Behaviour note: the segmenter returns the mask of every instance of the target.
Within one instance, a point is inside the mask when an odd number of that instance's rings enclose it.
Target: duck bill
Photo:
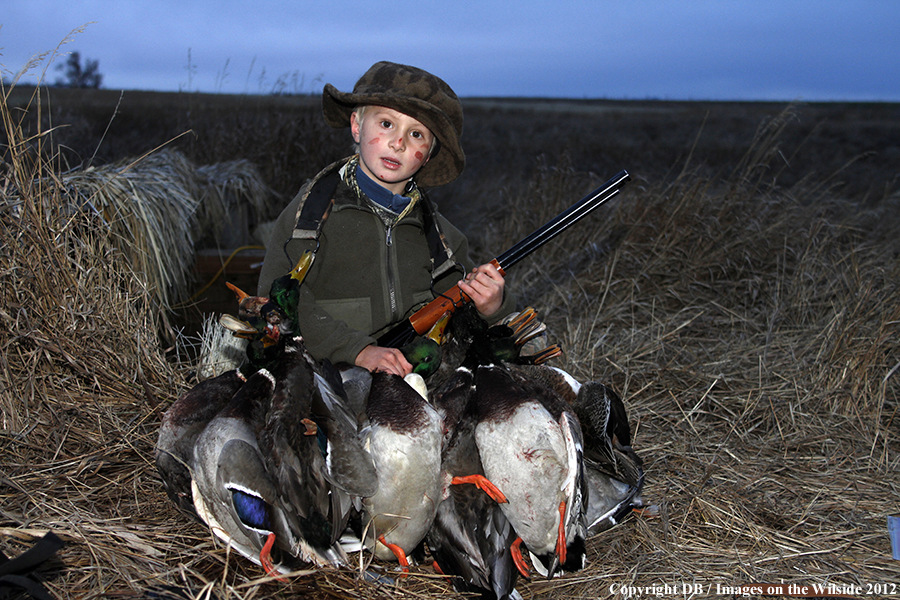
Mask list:
[[[236,295],[238,302],[239,302],[251,296],[250,295],[231,283],[226,281],[226,286]]]
[[[251,339],[259,333],[253,326],[246,322],[224,313],[220,318],[219,322],[224,328],[230,330],[235,337],[247,339]]]
[[[449,310],[444,313],[425,335],[425,337],[431,339],[441,346],[446,340],[446,330],[453,312]]]
[[[302,283],[308,271],[312,264],[316,254],[311,250],[306,250],[301,257],[295,267],[291,270],[290,275],[292,279],[296,280],[300,283]]]

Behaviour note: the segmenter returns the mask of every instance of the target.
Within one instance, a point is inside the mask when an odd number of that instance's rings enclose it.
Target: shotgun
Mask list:
[[[561,213],[508,250],[490,262],[504,275],[508,269],[563,232],[605,202],[619,193],[619,187],[631,178],[624,169],[601,186]],[[415,336],[424,334],[448,311],[452,311],[469,300],[456,285],[445,293],[414,313],[409,319],[396,325],[377,339],[378,346],[398,348],[410,342]]]

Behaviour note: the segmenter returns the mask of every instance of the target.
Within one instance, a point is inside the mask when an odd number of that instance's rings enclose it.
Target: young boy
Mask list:
[[[475,267],[467,256],[468,246],[465,236],[440,214],[421,189],[449,183],[463,171],[465,159],[459,140],[463,125],[462,107],[455,93],[444,81],[419,68],[379,61],[360,78],[351,93],[341,92],[328,83],[323,91],[323,111],[327,124],[337,128],[349,127],[358,153],[327,167],[306,184],[279,217],[271,235],[260,278],[258,294],[267,295],[273,280],[289,272],[306,249],[315,251],[315,258],[301,288],[298,329],[313,357],[404,376],[413,369],[399,350],[377,346],[376,338],[457,283],[485,319],[492,324],[513,310],[515,300],[505,292],[503,276],[489,263]],[[309,222],[310,215],[302,211],[311,193],[333,173],[338,173],[327,218],[312,230],[300,224]]]

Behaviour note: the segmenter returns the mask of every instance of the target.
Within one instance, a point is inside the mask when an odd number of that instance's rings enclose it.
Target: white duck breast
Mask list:
[[[498,422],[483,422],[476,428],[476,438],[486,477],[507,496],[509,508],[505,513],[524,542],[534,553],[551,552],[555,547],[560,516],[558,508],[570,479],[569,453],[563,436],[559,435],[559,425],[538,402],[530,401],[519,405],[506,421]],[[536,491],[537,486],[545,489]]]
[[[566,404],[557,396],[551,398],[545,388],[541,389],[507,369],[491,366],[478,368],[476,379],[476,392],[479,415],[475,436],[486,477],[506,495],[509,503],[500,505],[506,516],[530,551],[536,555],[548,557],[549,573],[553,573],[560,562],[566,562],[566,547],[584,536],[584,486],[580,427],[574,414],[560,408]]]
[[[376,493],[363,500],[367,521],[366,545],[381,559],[403,561],[397,553],[385,546],[381,539],[407,553],[421,542],[432,523],[441,495],[441,447],[443,439],[443,423],[440,415],[416,390],[400,377],[379,372],[373,375],[368,407],[369,424],[361,433],[366,448],[374,460],[378,480]]]

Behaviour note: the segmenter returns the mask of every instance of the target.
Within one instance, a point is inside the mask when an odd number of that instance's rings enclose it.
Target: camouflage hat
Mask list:
[[[438,143],[430,159],[416,175],[416,182],[426,187],[446,184],[458,177],[464,169],[465,157],[459,141],[463,127],[462,106],[453,90],[441,79],[419,68],[388,62],[379,62],[372,66],[357,82],[352,93],[339,92],[332,84],[326,84],[323,93],[323,110],[326,122],[334,128],[349,127],[351,112],[359,105],[372,105],[385,106],[409,115],[424,124],[437,139]]]

